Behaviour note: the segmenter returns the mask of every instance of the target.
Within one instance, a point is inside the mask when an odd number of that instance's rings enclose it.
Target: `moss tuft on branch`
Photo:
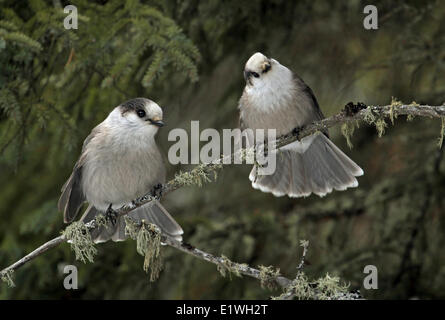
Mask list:
[[[150,281],[153,282],[159,277],[159,274],[162,269],[162,260],[160,248],[161,246],[161,230],[155,225],[150,223],[146,223],[143,219],[140,225],[129,217],[125,217],[126,226],[125,233],[131,238],[136,241],[137,252],[144,257],[144,263],[143,267],[144,271],[148,273],[150,270]]]
[[[272,266],[268,266],[268,267],[260,265],[259,267],[260,273],[259,278],[260,276],[261,285],[263,288],[274,289],[277,287],[276,280],[279,275],[280,277],[280,269]]]
[[[352,150],[353,146],[351,139],[355,130],[355,126],[357,125],[359,125],[352,122],[345,122],[341,127],[341,131],[343,135],[346,139],[348,147]]]
[[[333,277],[326,273],[325,277],[318,279],[315,284],[315,288],[317,289],[316,298],[320,300],[328,300],[337,299],[341,296],[345,295],[348,291],[349,286],[341,283],[339,277]]]
[[[174,180],[169,184],[183,186],[187,186],[196,185],[200,187],[204,184],[212,181],[211,176],[213,173],[213,179],[216,180],[217,178],[217,170],[222,168],[222,164],[200,164],[193,169],[194,170],[184,172],[180,172],[176,174]]]
[[[375,126],[378,133],[378,136],[379,138],[382,137],[385,132],[385,128],[387,128],[387,124],[385,120],[382,118],[378,118],[375,122]]]
[[[62,234],[67,240],[70,244],[71,248],[75,253],[76,259],[82,261],[83,263],[90,262],[94,262],[94,257],[97,253],[95,246],[88,228],[82,221],[75,221],[68,226]]]
[[[13,278],[14,270],[12,269],[7,269],[9,270],[1,271],[0,274],[0,279],[4,282],[10,287],[15,287],[15,282],[14,284]]]
[[[392,100],[390,106],[390,119],[393,126],[394,124],[394,119],[398,118],[397,117],[397,113],[394,112],[395,107],[397,107],[403,105],[401,101],[398,100],[394,97],[392,97]]]
[[[223,255],[221,255],[220,259],[220,263],[217,265],[217,269],[223,277],[226,277],[228,271],[229,276],[230,280],[232,278],[232,274],[236,275],[238,277],[242,277],[240,270],[240,268],[244,268],[247,267],[247,264],[239,264],[231,261],[230,259]]]

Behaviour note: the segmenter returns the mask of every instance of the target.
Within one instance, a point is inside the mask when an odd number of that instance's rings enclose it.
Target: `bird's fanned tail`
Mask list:
[[[256,165],[252,170],[249,177],[252,182],[253,187],[262,191],[272,193],[276,196],[303,197],[309,196],[312,193],[323,196],[335,190],[344,190],[350,187],[357,187],[358,183],[355,177],[363,174],[363,170],[347,156],[327,137],[323,134],[305,137],[301,143],[297,141],[279,149],[276,158],[276,169],[274,173],[270,175],[259,175]]]
[[[152,223],[158,226],[163,233],[179,241],[182,241],[182,237],[183,231],[179,224],[175,221],[159,201],[153,201],[130,212],[127,216],[138,222],[143,220],[148,223]],[[117,241],[123,241],[127,239],[125,232],[125,217],[122,216],[117,218],[115,225],[101,226],[91,231],[92,240],[96,243],[106,242],[110,240]],[[85,212],[81,220],[85,223],[95,219],[96,215],[100,213],[97,209],[90,205]]]

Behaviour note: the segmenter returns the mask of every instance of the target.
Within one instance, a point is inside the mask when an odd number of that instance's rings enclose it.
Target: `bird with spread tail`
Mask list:
[[[246,85],[239,101],[240,123],[241,129],[275,129],[277,136],[291,133],[295,129],[324,118],[313,92],[304,82],[301,78],[276,60],[268,57],[258,52],[251,56],[245,65],[244,74]],[[253,188],[270,193],[276,196],[305,197],[313,193],[321,197],[335,190],[344,190],[350,187],[358,187],[357,176],[363,175],[363,170],[337,147],[329,138],[328,131],[304,137],[301,141],[296,141],[280,148],[276,153],[276,170],[271,174],[261,174],[258,166],[254,166],[249,177],[252,183]]]

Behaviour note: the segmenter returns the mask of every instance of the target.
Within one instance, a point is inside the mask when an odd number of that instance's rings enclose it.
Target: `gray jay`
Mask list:
[[[155,136],[159,128],[164,126],[162,109],[154,102],[145,98],[136,98],[125,102],[116,107],[103,122],[96,126],[84,141],[82,151],[71,175],[62,188],[62,192],[58,204],[59,210],[63,212],[65,223],[70,223],[75,219],[85,202],[89,204],[81,219],[85,224],[95,218],[98,213],[107,213],[109,208],[117,209],[144,195],[148,191],[165,182],[165,170],[164,161],[155,141]],[[158,226],[162,232],[180,241],[182,240],[183,230],[158,201],[154,200],[130,212],[128,216],[138,221],[144,220]],[[118,217],[113,225],[99,227],[93,230],[91,234],[94,242],[102,242],[110,240],[121,241],[126,239],[124,217]]]
[[[241,129],[276,129],[276,136],[290,133],[296,128],[324,118],[313,92],[297,75],[274,59],[268,58],[261,53],[256,53],[250,57],[245,66],[244,73],[246,85],[239,102],[240,122]],[[330,140],[327,131],[309,136],[280,148],[276,156],[276,171],[270,175],[259,175],[255,165],[249,176],[253,187],[264,192],[271,192],[274,196],[305,197],[313,193],[322,197],[333,190],[344,190],[349,187],[357,187],[358,183],[355,177],[363,174],[363,170],[347,156]]]

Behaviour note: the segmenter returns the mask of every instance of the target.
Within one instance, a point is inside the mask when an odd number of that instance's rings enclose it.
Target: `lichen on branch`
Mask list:
[[[148,273],[150,270],[150,281],[153,282],[159,277],[159,274],[162,269],[161,242],[161,231],[156,225],[143,221],[139,224],[129,217],[125,217],[125,221],[126,225],[125,232],[130,238],[136,241],[136,248],[138,253],[144,257],[144,263],[143,267],[144,271]]]
[[[97,250],[93,241],[88,227],[81,221],[75,221],[68,226],[62,234],[66,239],[70,245],[72,250],[75,252],[76,260],[80,260],[84,263],[88,262],[94,262],[94,257],[97,253]]]

